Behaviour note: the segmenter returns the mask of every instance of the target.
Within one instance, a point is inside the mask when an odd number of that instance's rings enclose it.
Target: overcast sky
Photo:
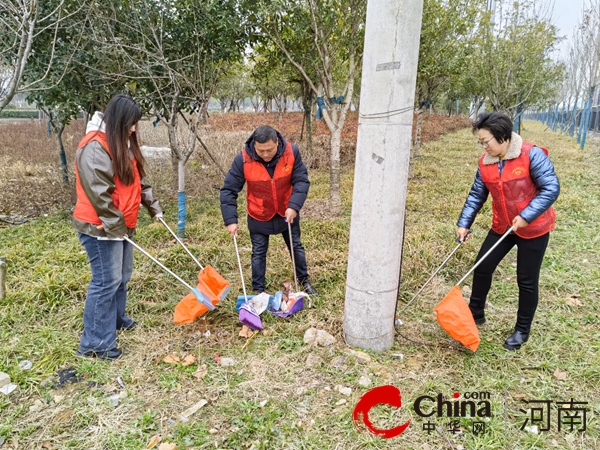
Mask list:
[[[582,0],[555,0],[553,19],[553,23],[559,28],[559,34],[568,37],[560,46],[561,52],[565,50],[568,46],[568,41],[572,40],[573,30],[582,16],[583,6],[589,4],[589,2]]]

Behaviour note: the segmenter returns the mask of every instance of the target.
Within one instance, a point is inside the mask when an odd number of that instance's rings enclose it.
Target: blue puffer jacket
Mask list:
[[[536,219],[554,203],[560,194],[560,185],[552,163],[544,151],[537,146],[530,149],[530,176],[539,192],[519,215],[530,224]],[[477,214],[487,199],[489,192],[482,180],[479,168],[474,181],[464,205],[457,226],[469,229],[472,225]],[[519,155],[522,139],[514,133],[511,139],[511,147],[518,147],[518,152],[513,158]],[[510,158],[511,151],[510,147],[505,159],[498,162],[498,168],[500,175],[507,161]],[[513,149],[513,155],[517,149]]]

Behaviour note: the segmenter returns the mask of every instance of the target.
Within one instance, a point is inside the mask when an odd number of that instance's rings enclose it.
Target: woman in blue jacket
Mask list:
[[[513,125],[509,117],[500,112],[482,114],[472,127],[479,144],[485,151],[479,161],[478,171],[458,221],[457,237],[463,243],[475,218],[490,193],[492,197],[493,220],[491,228],[478,254],[477,261],[495,244],[510,227],[514,227],[513,232],[475,269],[469,307],[477,324],[486,323],[484,309],[487,295],[491,286],[492,276],[497,266],[512,247],[517,246],[517,281],[519,288],[519,301],[516,324],[513,333],[505,340],[504,347],[509,350],[517,350],[528,340],[531,326],[538,302],[538,290],[540,268],[549,239],[549,233],[555,226],[555,212],[552,206],[560,193],[560,185],[547,151],[528,142],[512,131]]]

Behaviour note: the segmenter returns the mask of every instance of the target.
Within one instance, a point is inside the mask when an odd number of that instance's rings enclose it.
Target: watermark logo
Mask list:
[[[405,431],[410,424],[410,420],[403,424],[390,429],[379,429],[375,427],[369,419],[369,411],[374,407],[378,405],[387,405],[401,409],[402,403],[401,393],[399,389],[391,385],[386,385],[377,387],[366,392],[355,406],[352,417],[355,427],[360,430],[360,421],[364,424],[370,432],[386,439],[390,439],[400,435]]]
[[[443,394],[439,393],[436,398],[426,395],[418,397],[415,401],[414,406],[415,413],[422,417],[430,417],[435,414],[439,417],[491,417],[491,404],[490,402],[491,396],[489,392],[465,392],[463,395],[464,400],[457,400],[452,402],[448,400],[444,400]],[[460,399],[460,394],[456,391],[453,395],[454,399]]]

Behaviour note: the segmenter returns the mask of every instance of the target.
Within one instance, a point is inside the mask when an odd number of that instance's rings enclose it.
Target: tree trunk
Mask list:
[[[306,128],[306,146],[308,154],[312,154],[313,150],[313,139],[312,132],[313,118],[312,109],[313,97],[313,93],[309,85],[304,81],[302,84],[302,105],[304,112],[304,124]]]
[[[64,129],[64,125],[62,125],[54,129],[61,163],[62,175],[63,182],[67,183],[69,182],[68,175],[68,169],[66,155],[62,138],[62,136]]]
[[[177,121],[175,117],[168,122],[167,126],[169,142],[169,145],[171,149],[171,156],[172,174],[173,186],[178,187],[178,164],[180,157],[180,153],[178,148],[177,139]]]
[[[330,210],[335,215],[339,215],[341,211],[340,182],[340,155],[341,133],[341,128],[338,127],[331,132],[330,143],[331,148],[330,159]]]
[[[179,159],[178,164],[178,214],[177,235],[181,238],[185,238],[186,223],[187,211],[186,203],[185,182],[185,161]]]
[[[203,101],[200,110],[200,123],[203,125],[207,125],[208,119],[208,107],[209,101],[207,100],[208,101]]]
[[[415,133],[415,137],[413,145],[413,149],[412,158],[419,158],[420,156],[421,137],[424,112],[423,108],[419,108],[417,115],[417,123]]]

